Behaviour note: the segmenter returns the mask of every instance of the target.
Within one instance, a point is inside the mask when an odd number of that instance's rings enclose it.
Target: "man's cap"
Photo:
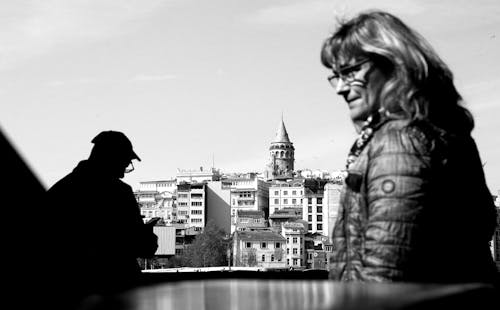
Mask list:
[[[91,142],[96,146],[103,147],[110,150],[113,150],[114,152],[126,154],[130,156],[130,159],[136,159],[141,162],[141,160],[138,155],[134,152],[131,141],[122,132],[114,131],[108,130],[110,131],[104,131],[100,132],[97,136],[93,138]]]

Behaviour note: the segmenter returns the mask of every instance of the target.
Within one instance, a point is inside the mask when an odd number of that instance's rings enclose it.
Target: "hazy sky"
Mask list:
[[[99,0],[80,1],[62,0],[26,1],[1,1],[0,8],[0,97],[1,127],[47,187],[71,171],[78,161],[87,157],[92,145],[89,141],[101,130],[119,130],[128,135],[142,160],[125,180],[136,189],[140,181],[168,179],[175,177],[177,169],[194,169],[215,166],[225,172],[262,171],[268,161],[268,149],[283,115],[287,130],[296,150],[296,169],[340,170],[344,167],[347,152],[355,136],[346,105],[325,80],[329,72],[320,64],[319,55],[322,41],[334,28],[336,17],[349,16],[366,9],[383,9],[395,14],[426,37],[454,72],[457,86],[475,117],[477,127],[473,132],[483,161],[489,188],[495,195],[500,188],[499,102],[500,76],[500,2],[496,0],[459,0],[437,1],[426,0],[346,1],[318,0]]]

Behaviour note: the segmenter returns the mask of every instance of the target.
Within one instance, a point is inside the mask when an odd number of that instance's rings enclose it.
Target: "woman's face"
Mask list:
[[[351,119],[355,125],[366,121],[369,116],[380,108],[379,96],[383,87],[388,80],[388,76],[372,61],[366,58],[352,58],[348,60],[340,58],[338,62],[333,75],[329,80],[336,89],[337,94],[343,96],[349,108]]]

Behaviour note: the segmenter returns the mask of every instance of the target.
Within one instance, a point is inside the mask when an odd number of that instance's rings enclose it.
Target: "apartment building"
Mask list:
[[[286,268],[286,264],[284,252],[285,242],[285,238],[277,233],[270,230],[261,229],[257,230],[251,230],[235,231],[233,235],[233,266],[239,266],[271,268]]]
[[[303,213],[303,220],[307,222],[307,231],[310,233],[319,233],[326,236],[329,231],[329,214],[328,205],[323,203],[324,195],[324,187],[328,180],[306,179],[304,183]]]
[[[220,180],[216,181],[206,181],[206,204],[207,220],[213,220],[216,225],[223,230],[228,234],[231,232],[231,202],[230,198],[231,194],[231,186],[232,182],[225,180]]]
[[[201,183],[211,181],[217,181],[221,179],[221,174],[219,170],[214,168],[206,169],[202,167],[198,169],[178,169],[177,171],[176,178],[177,184],[184,183]]]
[[[324,221],[324,225],[323,229],[324,235],[328,236],[330,242],[332,241],[331,237],[332,237],[333,230],[337,219],[340,206],[340,196],[342,188],[342,183],[336,180],[337,181],[330,181],[324,185],[324,192],[323,203],[324,213],[327,217],[327,221]]]
[[[188,227],[193,228],[196,232],[201,232],[205,226],[206,222],[206,212],[205,189],[206,185],[203,183],[181,183],[177,185],[177,209],[176,215],[177,223],[184,224]]]
[[[259,179],[255,173],[249,173],[236,176],[228,176],[223,180],[230,189],[231,225],[231,233],[235,232],[237,212],[241,210],[252,211],[263,211],[267,219],[269,212],[269,183]]]
[[[304,179],[293,179],[295,180],[281,181],[273,181],[269,188],[269,210],[270,216],[276,212],[285,208],[296,208],[301,209],[303,204],[304,192]]]
[[[176,190],[177,188],[175,180],[162,180],[158,181],[154,181],[140,182],[139,186],[139,190],[134,192],[137,201],[140,208],[141,215],[142,215],[145,222],[154,217],[158,217],[164,220],[165,223],[170,223],[175,220],[176,196]]]
[[[306,263],[305,256],[306,258],[305,245],[305,238],[306,230],[305,225],[308,225],[304,221],[300,221],[294,222],[290,222],[283,224],[283,228],[281,234],[286,240],[286,263],[287,267],[294,269],[302,269],[306,267]]]
[[[235,226],[236,231],[240,231],[250,229],[267,228],[267,222],[265,218],[265,213],[261,210],[254,211],[256,210],[238,210],[236,214]]]

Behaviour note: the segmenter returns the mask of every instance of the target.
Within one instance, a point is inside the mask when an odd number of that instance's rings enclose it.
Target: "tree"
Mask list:
[[[167,263],[165,265],[166,268],[174,268],[181,267],[183,266],[183,262],[182,257],[176,256],[172,256],[172,257],[168,259]]]
[[[209,220],[201,234],[197,235],[192,244],[188,246],[183,257],[186,265],[193,267],[227,266],[227,257],[226,255],[229,244],[225,238],[226,234],[223,230],[218,227],[213,220]]]
[[[247,266],[254,267],[252,266],[257,266],[257,260],[256,253],[256,249],[252,248],[247,252]]]
[[[276,248],[274,252],[275,260],[280,261],[283,259],[283,250],[280,248]]]

